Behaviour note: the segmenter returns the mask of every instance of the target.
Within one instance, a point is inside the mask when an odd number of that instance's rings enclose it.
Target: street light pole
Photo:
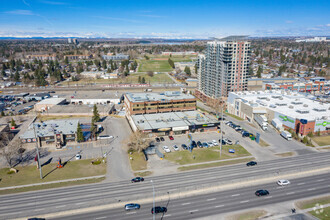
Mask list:
[[[42,171],[40,163],[40,158],[38,146],[38,140],[36,134],[35,128],[35,124],[33,122],[34,137],[35,135],[36,145],[36,149],[38,161],[38,165],[40,173],[40,179],[43,179]]]
[[[150,180],[151,184],[152,182],[153,192],[153,220],[155,220],[155,190],[153,180]]]
[[[221,113],[220,128],[221,135],[220,148],[220,158],[221,160],[222,152],[222,147],[223,133],[222,127],[223,117],[223,111],[222,100],[221,102]]]

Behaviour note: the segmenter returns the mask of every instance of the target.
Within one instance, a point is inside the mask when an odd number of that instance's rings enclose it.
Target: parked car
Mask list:
[[[208,147],[213,147],[214,146],[213,142],[210,141],[206,143],[210,146]]]
[[[105,139],[109,139],[113,138],[113,136],[107,135],[100,135],[102,136],[99,136],[96,138],[100,140]]]
[[[167,212],[167,208],[165,207],[155,206],[157,207],[153,207],[151,210],[151,212],[152,214],[165,213]]]
[[[162,137],[160,137],[161,142],[162,141],[164,141],[166,140]]]
[[[195,148],[197,147],[197,145],[195,141],[192,141],[192,147]]]
[[[236,131],[241,133],[242,129],[240,128],[235,128]]]
[[[227,145],[232,145],[234,143],[232,141],[226,138],[222,139],[225,141]]]
[[[197,141],[197,146],[199,147],[203,147],[201,141]]]
[[[160,139],[158,137],[154,140],[156,140],[156,142],[160,142]]]
[[[139,204],[129,203],[131,204],[126,204],[125,206],[125,210],[128,211],[133,210],[140,209],[140,205]]]
[[[175,151],[178,151],[179,149],[180,148],[176,145],[174,145],[172,146]]]
[[[170,141],[171,140],[174,140],[173,136],[169,136]]]
[[[218,144],[219,143],[215,140],[212,140],[213,146],[217,146]]]
[[[229,125],[233,123],[230,121],[228,121],[224,124]]]
[[[135,182],[143,182],[144,180],[144,178],[142,177],[135,177],[137,178],[133,178],[131,181],[132,183]]]
[[[282,180],[278,180],[277,183],[278,185],[283,186],[291,184],[290,183],[290,181],[289,180],[281,179]]]
[[[242,137],[249,137],[250,135],[250,133],[246,131],[243,131],[242,133]]]
[[[248,166],[253,166],[257,165],[257,162],[255,161],[251,161],[246,164]]]
[[[209,147],[208,143],[204,142],[203,141],[202,146],[208,148]]]
[[[167,153],[171,152],[171,150],[167,147],[169,146],[163,146],[163,150]]]
[[[81,159],[81,155],[80,154],[76,154],[75,157],[76,160],[80,160]]]
[[[183,144],[181,146],[184,150],[188,150],[188,149],[187,145]]]
[[[222,140],[222,145],[226,145],[227,144],[225,140],[223,140],[219,139],[219,144]]]
[[[269,195],[269,192],[266,190],[257,190],[255,193],[256,196],[262,196]]]

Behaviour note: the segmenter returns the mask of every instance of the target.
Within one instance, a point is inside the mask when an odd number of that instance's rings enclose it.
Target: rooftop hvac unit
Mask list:
[[[270,101],[270,99],[268,98],[265,100]]]
[[[292,109],[295,107],[291,105],[290,104],[289,108]]]
[[[283,97],[278,98],[281,100],[283,100]]]
[[[260,92],[257,92],[257,94],[260,94]]]
[[[323,116],[322,118],[323,120],[327,120],[329,118],[327,116]]]
[[[308,105],[306,104],[304,104],[303,107],[308,107]]]

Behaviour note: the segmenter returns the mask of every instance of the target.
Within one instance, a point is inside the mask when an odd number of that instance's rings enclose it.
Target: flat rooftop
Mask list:
[[[187,99],[195,99],[195,97],[193,95],[182,93],[179,91],[165,91],[167,92],[157,93],[127,93],[125,94],[129,101],[134,102],[143,102],[162,101],[180,100]]]
[[[139,130],[148,130],[166,128],[181,127],[185,127],[195,125],[200,125],[207,124],[218,123],[218,121],[214,119],[208,117],[202,114],[198,111],[186,111],[184,112],[180,112],[158,113],[154,114],[134,115],[131,116],[135,124]]]
[[[35,104],[37,105],[48,104],[52,104],[56,105],[60,103],[64,102],[67,100],[64,98],[48,98],[46,99],[45,99],[41,101],[38,103]]]
[[[79,120],[74,119],[76,120],[53,120],[45,121],[42,123],[37,123],[31,124],[26,132],[21,135],[21,139],[30,139],[35,137],[33,128],[33,124],[35,125],[35,128],[37,137],[41,137],[52,136],[56,133],[69,134],[74,134],[76,133]]]
[[[314,100],[316,98],[312,95],[294,92],[290,92],[271,90],[266,91],[260,91],[256,92],[252,91],[240,92],[236,92],[230,93],[230,98],[229,96],[228,100],[232,105],[234,99],[239,98],[246,104],[253,107],[266,108],[284,115],[294,118],[311,120],[309,121],[324,119],[322,120],[330,119],[330,104],[324,103]]]

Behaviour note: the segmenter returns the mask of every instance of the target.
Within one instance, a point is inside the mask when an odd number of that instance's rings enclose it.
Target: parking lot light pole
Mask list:
[[[151,184],[152,182],[153,192],[153,220],[155,220],[155,190],[153,180],[150,180]]]

